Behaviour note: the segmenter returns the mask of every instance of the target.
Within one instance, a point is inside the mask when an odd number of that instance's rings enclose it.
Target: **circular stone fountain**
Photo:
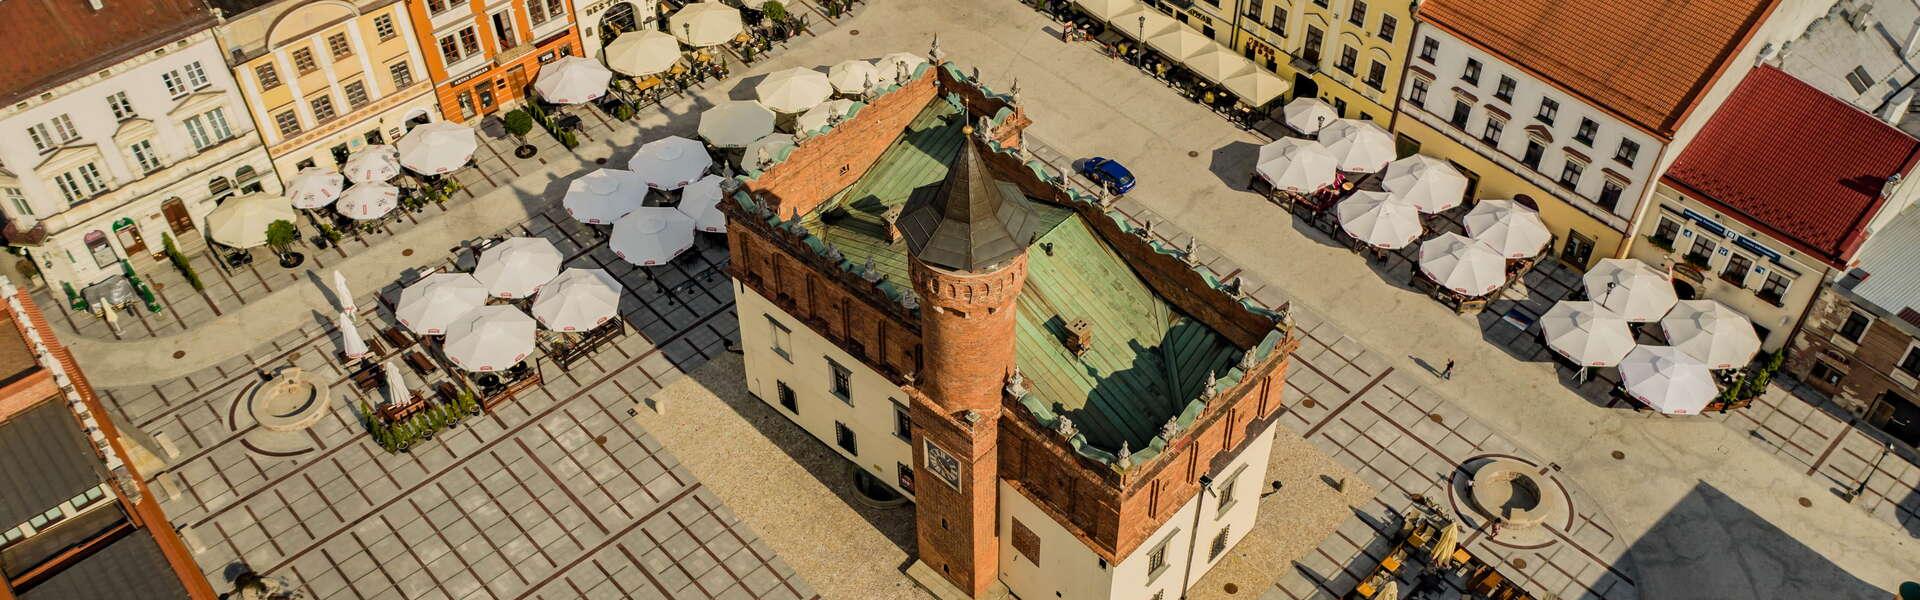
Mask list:
[[[273,378],[254,388],[247,404],[255,421],[265,429],[281,432],[301,431],[313,426],[330,412],[330,395],[327,389],[316,384],[305,371],[297,367],[288,367],[276,373]]]
[[[1469,500],[1475,509],[1483,515],[1502,520],[1507,528],[1529,528],[1539,525],[1548,519],[1564,512],[1565,507],[1559,495],[1544,493],[1542,482],[1535,474],[1537,469],[1532,465],[1508,458],[1493,458],[1480,466],[1471,475]]]

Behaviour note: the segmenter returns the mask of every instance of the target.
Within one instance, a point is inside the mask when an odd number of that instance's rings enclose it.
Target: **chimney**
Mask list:
[[[1073,320],[1067,326],[1066,338],[1064,342],[1066,347],[1077,357],[1083,356],[1090,348],[1093,334],[1091,322],[1083,318]]]
[[[899,220],[903,212],[903,207],[899,206],[895,206],[887,209],[882,215],[885,229],[884,234],[885,241],[889,244],[895,243],[901,239],[901,233],[899,227]]]

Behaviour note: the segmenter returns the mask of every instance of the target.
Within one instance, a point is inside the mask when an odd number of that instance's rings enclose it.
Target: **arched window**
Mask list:
[[[247,193],[264,191],[264,189],[260,181],[261,175],[250,165],[243,165],[236,170],[234,178],[243,193]]]
[[[216,203],[223,201],[234,194],[232,181],[225,177],[215,176],[209,183],[209,191],[211,196]]]
[[[117,262],[118,258],[105,233],[98,230],[87,232],[83,238],[89,252],[95,261],[97,266],[101,268],[108,268]]]

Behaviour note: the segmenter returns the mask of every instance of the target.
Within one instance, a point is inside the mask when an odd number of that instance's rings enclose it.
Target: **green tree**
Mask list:
[[[203,290],[204,286],[195,269],[185,255],[179,251],[172,237],[168,233],[162,232],[163,248],[171,263],[180,271],[191,287],[197,290]]]
[[[274,221],[267,226],[266,233],[266,243],[278,253],[283,254],[287,252],[295,240],[296,231],[295,226],[292,222],[283,219]]]
[[[532,130],[534,123],[533,117],[522,109],[514,109],[505,115],[504,122],[506,131],[524,143],[524,136]]]
[[[776,0],[770,0],[763,5],[761,10],[769,19],[777,23],[785,22],[789,16],[786,8],[783,3]]]

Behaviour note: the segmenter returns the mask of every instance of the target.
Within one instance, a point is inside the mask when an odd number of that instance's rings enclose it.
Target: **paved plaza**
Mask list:
[[[725,388],[713,369],[695,371],[737,336],[723,250],[709,246],[668,268],[642,272],[620,262],[552,204],[567,182],[602,159],[624,161],[634,140],[691,132],[697,109],[723,97],[748,94],[757,73],[901,51],[922,52],[935,32],[948,55],[998,89],[1019,81],[1035,155],[1061,168],[1074,158],[1103,154],[1129,163],[1142,183],[1118,208],[1177,248],[1198,231],[1201,261],[1219,277],[1244,277],[1251,297],[1268,307],[1290,302],[1304,338],[1289,380],[1287,428],[1353,476],[1356,510],[1299,560],[1264,559],[1265,569],[1221,569],[1199,581],[1205,595],[1238,588],[1238,597],[1334,599],[1377,562],[1413,493],[1457,510],[1461,467],[1488,455],[1531,462],[1567,498],[1571,513],[1540,531],[1489,536],[1472,517],[1466,545],[1535,591],[1565,598],[1873,597],[1920,570],[1919,467],[1889,458],[1862,500],[1849,506],[1833,492],[1853,487],[1880,451],[1879,441],[1850,420],[1782,388],[1743,412],[1694,419],[1635,413],[1571,385],[1526,332],[1497,317],[1512,309],[1541,311],[1572,285],[1569,273],[1549,267],[1529,277],[1524,294],[1480,317],[1462,317],[1406,287],[1406,264],[1369,263],[1244,188],[1260,136],[1240,130],[1087,45],[1063,46],[1056,25],[1014,0],[942,3],[877,0],[854,17],[836,23],[734,78],[607,130],[575,154],[548,147],[530,164],[500,154],[482,161],[467,196],[346,254],[310,258],[353,277],[365,323],[385,325],[396,287],[428,269],[471,261],[459,243],[503,230],[551,238],[579,265],[602,264],[627,284],[628,335],[573,370],[545,369],[546,385],[405,455],[386,455],[368,440],[353,409],[359,397],[338,370],[325,285],[269,264],[222,283],[241,303],[216,295],[195,312],[184,283],[163,286],[173,308],[122,341],[92,329],[73,345],[119,418],[167,466],[146,471],[216,587],[236,561],[299,583],[315,598],[848,597],[855,590],[892,590],[907,549],[895,520],[863,508],[829,515],[872,550],[854,583],[821,581],[826,568],[789,511],[749,492],[755,486],[792,486],[821,507],[844,495],[803,444],[818,444],[782,420],[708,399],[702,410],[745,417],[752,426],[690,430],[672,403],[659,415],[645,401],[675,385]],[[334,415],[305,436],[265,433],[236,412],[238,398],[267,370],[290,363],[333,383]],[[754,451],[795,461],[754,482],[700,436],[766,436]],[[1341,484],[1275,473],[1293,487]],[[1448,359],[1459,365],[1451,381],[1435,376]]]

